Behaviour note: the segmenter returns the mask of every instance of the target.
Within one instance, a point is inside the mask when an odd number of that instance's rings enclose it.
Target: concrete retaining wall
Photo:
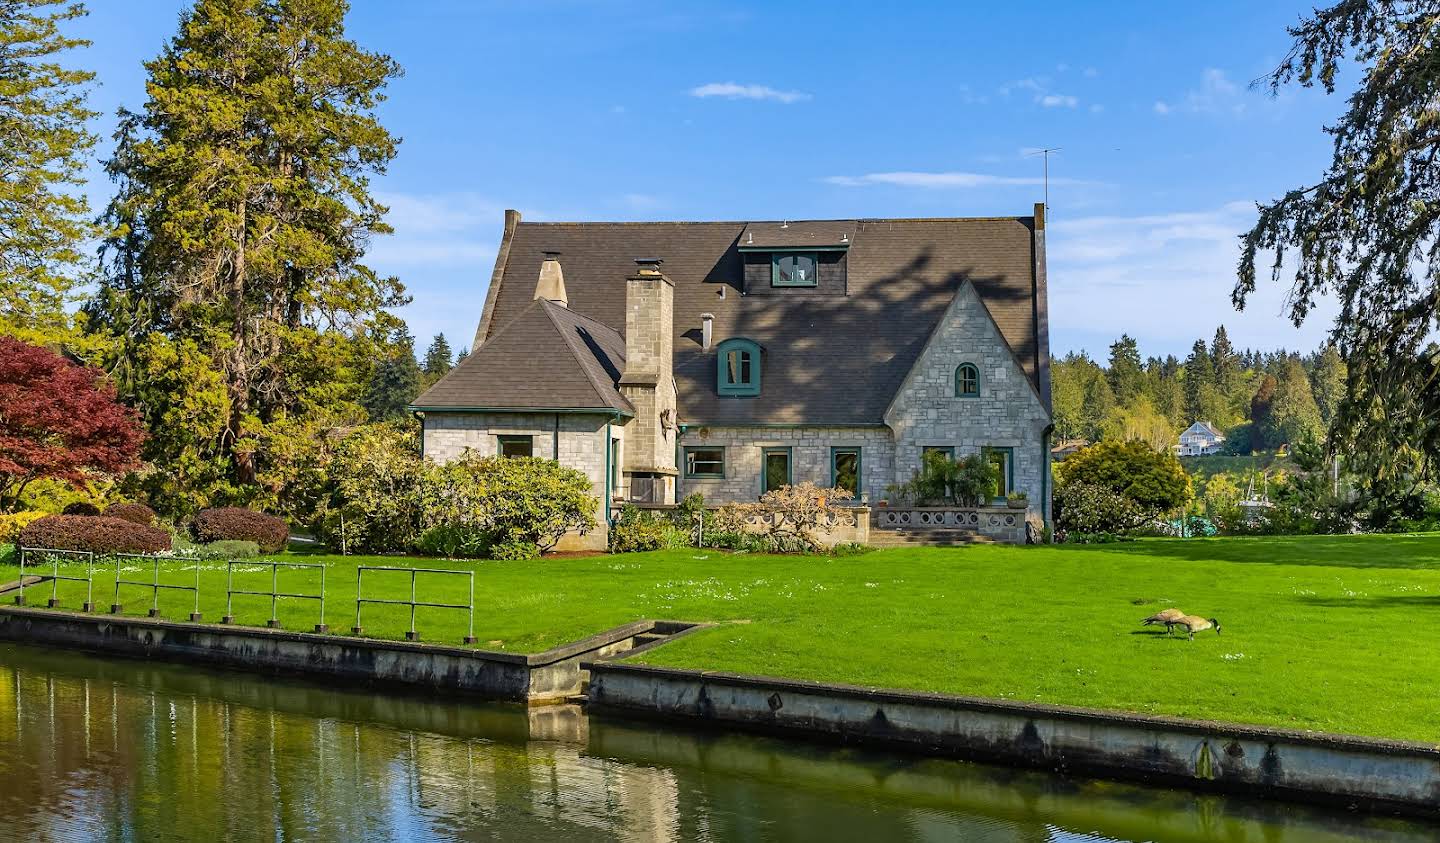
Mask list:
[[[656,621],[639,621],[538,654],[518,654],[421,643],[399,642],[248,627],[237,627],[0,606],[0,640],[69,647],[134,657],[189,661],[265,672],[327,676],[366,682],[404,685],[466,693],[490,698],[536,704],[557,701],[579,693],[585,676],[580,660],[614,656],[635,647],[635,638],[656,628]]]
[[[1420,744],[1001,701],[613,663],[595,663],[590,667],[590,705],[745,726],[779,733],[819,735],[847,741],[899,745],[929,753],[1026,766],[1253,794],[1260,794],[1433,817],[1440,816],[1440,748]]]

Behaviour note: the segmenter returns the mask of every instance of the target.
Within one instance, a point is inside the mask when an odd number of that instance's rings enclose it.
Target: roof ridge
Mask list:
[[[657,226],[661,225],[682,226],[778,224],[787,222],[791,224],[816,223],[841,223],[846,222],[863,223],[930,222],[977,222],[1034,220],[1033,215],[931,217],[855,217],[799,219],[703,220],[608,220],[538,221],[521,221],[517,225],[529,227],[642,226]]]
[[[569,308],[546,299],[537,299],[547,320],[558,335],[600,404],[609,406],[610,402],[604,395],[601,388],[581,357],[581,351],[577,346],[579,339],[558,320],[556,311],[563,311],[568,314],[575,314]],[[589,353],[588,348],[584,353]]]

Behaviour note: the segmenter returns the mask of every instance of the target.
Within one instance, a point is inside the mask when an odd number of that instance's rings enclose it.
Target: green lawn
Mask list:
[[[728,622],[644,654],[648,663],[1068,704],[1440,742],[1440,655],[1434,621],[1440,620],[1440,535],[1159,540],[1114,545],[893,550],[840,559],[738,555],[692,550],[519,563],[414,561],[420,565],[476,570],[476,631],[482,647],[532,653],[639,617]],[[410,560],[286,556],[291,561],[324,561],[328,566],[328,623],[339,633],[353,625],[356,564],[409,564]],[[1138,619],[1170,605],[1222,621],[1224,634],[1202,633],[1192,642],[1138,626]],[[458,643],[464,632],[464,612],[421,609],[419,627],[424,640]],[[202,572],[202,610],[209,621],[223,614],[225,565],[210,563]],[[406,627],[405,609],[366,606],[368,633],[398,638]],[[308,629],[316,620],[316,607],[303,601],[282,601],[280,616],[287,628]],[[421,599],[465,602],[465,582],[420,584]],[[268,600],[236,598],[239,621],[260,624],[268,617]],[[182,619],[190,609],[188,593],[162,594],[164,614]],[[309,592],[319,584],[311,574],[282,574],[282,588]],[[126,613],[143,614],[148,602],[141,589],[127,589]],[[269,573],[250,571],[236,587],[263,588]],[[102,610],[110,604],[109,576],[95,577]],[[71,583],[61,589],[66,606],[78,607],[80,591]],[[194,580],[191,570],[174,570],[168,581]],[[46,590],[31,595],[42,606]]]

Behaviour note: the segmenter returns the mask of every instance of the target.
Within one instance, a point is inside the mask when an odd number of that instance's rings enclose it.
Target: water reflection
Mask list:
[[[1320,841],[1362,838],[1389,841],[1434,840],[1436,828],[1398,821],[1366,819],[1281,805],[1069,779],[952,762],[876,754],[587,717],[573,706],[532,710],[366,692],[142,662],[103,659],[69,652],[0,645],[0,797],[4,835],[27,840],[269,839],[274,840],[758,840],[1069,841],[1073,840]]]

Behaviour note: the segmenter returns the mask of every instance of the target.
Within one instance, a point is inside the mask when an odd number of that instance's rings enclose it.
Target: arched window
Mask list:
[[[734,338],[722,342],[717,348],[717,390],[719,394],[730,396],[758,396],[761,388],[761,351],[758,344],[749,339]]]
[[[979,369],[971,363],[962,363],[955,371],[955,397],[978,397],[980,384]]]

